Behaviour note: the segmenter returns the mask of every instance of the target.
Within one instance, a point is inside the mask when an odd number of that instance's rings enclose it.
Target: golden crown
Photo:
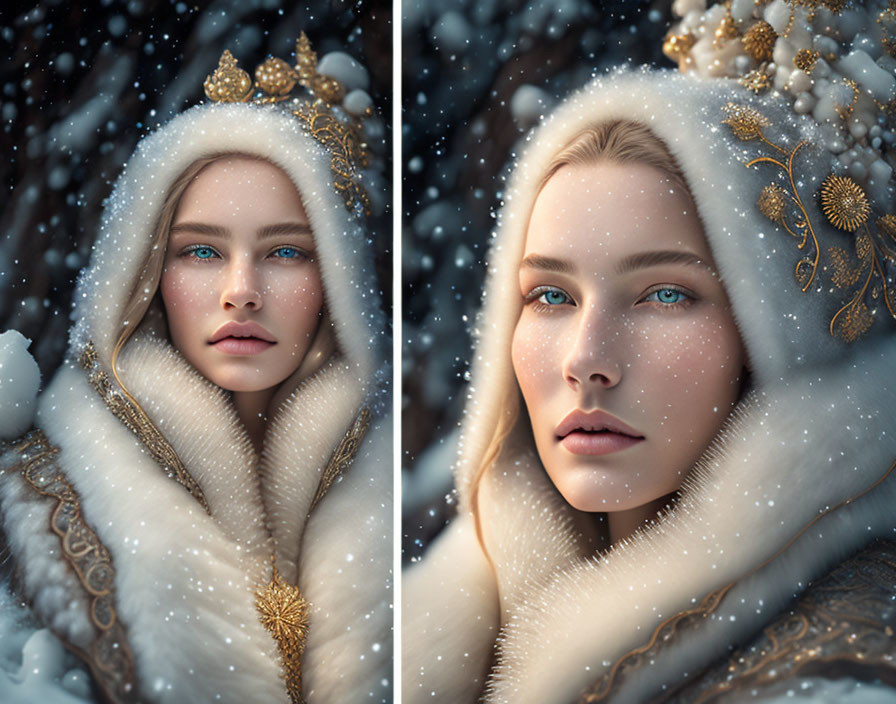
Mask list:
[[[370,164],[369,146],[364,139],[361,123],[337,108],[345,96],[345,88],[337,79],[317,73],[317,54],[311,49],[310,42],[303,31],[297,41],[295,50],[296,60],[294,67],[284,60],[270,56],[256,68],[254,85],[248,73],[239,67],[237,61],[227,49],[222,55],[217,69],[207,77],[204,83],[205,94],[211,101],[223,103],[275,104],[291,101],[290,110],[312,137],[325,148],[330,156],[330,166],[334,176],[333,185],[351,212],[359,209],[369,215],[370,205],[368,196],[360,182],[360,171]],[[367,115],[373,111],[368,107]]]

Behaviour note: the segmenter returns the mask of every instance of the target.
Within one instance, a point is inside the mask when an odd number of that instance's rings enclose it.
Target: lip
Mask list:
[[[561,445],[571,453],[579,455],[604,455],[624,450],[644,440],[644,436],[630,426],[614,416],[601,410],[585,411],[577,409],[567,415],[556,428],[555,433]]]
[[[207,342],[218,351],[227,354],[241,356],[250,356],[261,353],[276,344],[276,339],[260,324],[250,321],[245,322],[229,321],[219,327]]]

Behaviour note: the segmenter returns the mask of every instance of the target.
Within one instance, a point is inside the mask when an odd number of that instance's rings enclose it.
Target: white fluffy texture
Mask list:
[[[89,602],[75,574],[60,561],[61,546],[59,538],[49,530],[52,512],[56,506],[55,500],[37,494],[20,474],[17,466],[11,466],[20,459],[14,451],[0,455],[0,515],[10,551],[22,572],[22,580],[33,587],[28,598],[37,617],[63,638],[80,648],[86,648],[96,635],[96,630],[88,618]]]
[[[475,702],[483,688],[493,656],[493,643],[498,631],[499,616],[496,584],[491,570],[477,542],[472,518],[468,515],[457,518],[430,547],[422,563],[405,570],[402,580],[402,699],[406,702],[438,701],[451,702]]]
[[[238,152],[262,156],[282,168],[296,185],[305,206],[314,235],[324,285],[327,310],[334,323],[339,346],[360,379],[370,379],[380,362],[382,319],[373,282],[373,267],[368,265],[366,243],[360,226],[352,219],[331,183],[333,179],[328,155],[314,139],[303,132],[297,119],[276,109],[239,104],[195,106],[143,140],[119,178],[105,210],[100,236],[95,244],[91,264],[79,279],[74,317],[78,321],[72,332],[72,344],[79,350],[91,339],[107,368],[118,333],[115,323],[119,321],[138,271],[149,254],[154,226],[170,184],[187,166],[202,157],[221,152]]]
[[[299,189],[314,234],[329,317],[333,322],[338,352],[279,405],[268,427],[262,456],[257,458],[227,394],[200,376],[149,323],[124,346],[118,365],[124,383],[176,451],[208,501],[211,516],[155,462],[134,434],[112,415],[76,364],[62,368],[38,404],[37,424],[60,450],[58,463],[79,494],[83,515],[112,555],[116,576],[116,608],[135,658],[141,696],[148,701],[288,702],[276,643],[258,620],[254,592],[270,582],[272,551],[284,579],[298,583],[313,607],[303,668],[304,696],[309,704],[327,701],[388,701],[391,696],[391,420],[376,417],[355,461],[307,519],[325,464],[374,390],[383,362],[384,329],[363,229],[334,191],[328,154],[300,128],[297,120],[279,110],[242,105],[204,105],[185,112],[141,142],[110,197],[90,267],[79,277],[70,358],[75,360],[89,339],[95,343],[102,367],[108,371],[123,309],[148,252],[156,219],[171,182],[195,159],[225,151],[263,156],[283,169]],[[30,510],[33,499],[17,476],[2,485],[4,520],[18,530],[18,542],[10,541],[15,562],[24,568],[24,590],[43,620],[86,641],[65,619],[87,623],[82,589],[60,555],[59,539],[49,532],[49,513]],[[349,552],[358,562],[342,567]]]
[[[32,426],[36,400],[40,383],[40,372],[37,364],[27,350],[31,341],[15,330],[10,330],[0,334],[0,440],[12,440],[26,432]]]
[[[893,536],[896,475],[876,486],[896,458],[896,434],[891,409],[896,407],[896,385],[891,370],[896,351],[892,320],[879,320],[868,336],[850,347],[829,335],[828,324],[841,301],[827,290],[823,272],[809,291],[801,293],[792,272],[800,253],[789,236],[762,216],[755,204],[762,187],[779,176],[773,169],[744,169],[742,163],[762,153],[755,142],[739,142],[721,122],[725,102],[753,104],[772,120],[766,135],[787,145],[816,136],[809,124],[797,123],[787,111],[751,96],[727,81],[701,81],[663,72],[626,74],[598,79],[567,101],[534,133],[511,177],[495,243],[492,247],[469,403],[463,425],[457,480],[463,507],[459,522],[468,522],[471,481],[494,430],[505,389],[516,386],[509,357],[511,335],[520,310],[516,273],[536,186],[552,156],[586,125],[616,118],[642,120],[668,144],[687,177],[751,361],[755,390],[689,477],[677,509],[653,527],[625,541],[599,560],[593,557],[599,536],[562,500],[546,478],[523,423],[518,424],[498,460],[479,484],[482,536],[496,575],[489,590],[477,566],[483,552],[473,534],[465,542],[442,540],[409,575],[417,595],[435,594],[420,604],[405,599],[405,645],[443,640],[463,648],[432,648],[428,653],[404,655],[418,663],[404,700],[413,702],[455,691],[473,651],[487,664],[491,653],[478,642],[501,624],[498,657],[485,697],[488,702],[570,701],[631,649],[644,645],[661,622],[695,605],[710,591],[734,582],[716,617],[704,621],[616,691],[619,701],[641,702],[703,667],[762,628],[800,589],[875,536]],[[814,223],[822,222],[813,194],[830,167],[830,155],[809,164],[820,152],[809,146],[801,154],[801,194]],[[821,248],[842,244],[842,235],[817,225]],[[475,701],[480,692],[472,687],[450,701]],[[451,600],[451,621],[430,604]],[[491,613],[494,620],[483,627],[477,617]],[[838,506],[872,487],[862,499]],[[812,528],[789,544],[814,519]]]

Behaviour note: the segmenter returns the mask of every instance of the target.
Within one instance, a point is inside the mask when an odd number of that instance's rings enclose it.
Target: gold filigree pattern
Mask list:
[[[112,414],[117,418],[139,438],[152,457],[168,476],[182,485],[200,504],[210,514],[210,509],[201,488],[183,464],[173,447],[141,408],[137,405],[111,380],[110,375],[101,368],[94,344],[90,340],[81,353],[79,362],[87,372],[88,381],[98,394]]]
[[[362,168],[367,166],[366,144],[362,142],[359,133],[354,130],[345,129],[345,125],[319,100],[312,103],[301,103],[293,110],[293,114],[306,125],[309,132],[330,154],[330,167],[335,177],[333,185],[350,210],[359,207],[365,212],[369,211],[370,206],[367,194],[356,177],[356,166]]]
[[[881,26],[882,36],[882,44],[884,48],[892,57],[896,58],[896,0],[890,0],[888,7],[879,14],[875,22]]]
[[[333,185],[349,210],[370,214],[370,200],[361,182],[360,170],[368,166],[370,159],[367,143],[363,139],[361,125],[357,121],[338,117],[332,108],[345,97],[345,87],[337,80],[317,72],[317,55],[311,48],[309,39],[303,31],[296,43],[296,63],[294,67],[281,59],[270,57],[256,68],[254,85],[246,72],[238,68],[236,60],[229,51],[225,51],[215,72],[207,78],[204,85],[207,97],[214,102],[248,102],[254,104],[267,104],[293,100],[292,112],[311,136],[329,152],[331,169],[334,175]],[[293,91],[298,83],[311,95],[295,96]]]
[[[371,413],[368,407],[363,407],[358,415],[331,456],[321,478],[317,491],[311,504],[310,510],[314,509],[327,492],[333,483],[348,467],[354,459],[369,426],[371,419]]]
[[[301,687],[301,660],[307,637],[310,614],[310,604],[301,594],[297,587],[286,582],[280,577],[275,565],[273,569],[273,578],[270,584],[256,593],[256,605],[261,623],[271,634],[277,642],[284,669],[284,675],[288,692],[293,703],[302,704]]]
[[[63,557],[75,573],[90,602],[90,618],[99,633],[86,653],[70,645],[89,664],[96,679],[112,702],[138,702],[134,660],[128,644],[125,628],[118,618],[115,608],[115,572],[110,554],[94,531],[83,519],[77,493],[58,467],[56,460],[59,450],[51,445],[42,431],[35,429],[11,445],[12,450],[19,455],[19,469],[29,485],[39,493],[56,501],[56,506],[52,513],[50,528],[60,539]]]
[[[651,661],[657,649],[662,647],[662,644],[675,641],[681,631],[685,631],[706,619],[715,611],[732,585],[728,585],[721,589],[707,594],[697,607],[693,609],[678,613],[655,630],[650,641],[643,646],[632,651],[615,663],[610,670],[598,679],[578,700],[578,704],[596,704],[603,701],[623,678],[631,675]]]
[[[771,86],[771,78],[769,74],[760,69],[755,69],[750,71],[744,76],[738,79],[738,83],[752,92],[758,94],[768,90]]]
[[[829,333],[849,343],[857,340],[872,327],[878,306],[869,306],[865,296],[870,294],[872,300],[883,299],[883,306],[896,321],[896,293],[886,270],[887,263],[896,264],[896,217],[889,213],[878,220],[878,231],[873,231],[868,225],[871,209],[868,197],[860,186],[848,177],[828,175],[818,193],[821,210],[834,227],[855,234],[855,254],[859,264],[853,264],[851,256],[841,247],[828,247],[826,264],[831,272],[832,282],[837,289],[849,288],[862,282],[849,301],[838,310],[830,320]],[[814,281],[820,267],[821,252],[815,230],[798,191],[794,165],[795,157],[806,142],[802,141],[789,151],[764,137],[763,129],[770,124],[768,119],[752,107],[730,103],[723,107],[727,117],[721,122],[730,126],[735,136],[744,141],[758,140],[778,153],[774,156],[761,156],[746,163],[747,168],[763,162],[772,164],[785,173],[789,189],[772,183],[764,187],[757,202],[760,211],[798,240],[797,249],[804,250],[811,242],[811,248],[797,262],[794,275],[805,293]]]
[[[896,679],[896,611],[892,606],[896,596],[896,542],[880,540],[847,560],[808,588],[795,604],[766,627],[754,641],[715,664],[691,683],[663,700],[671,704],[701,704],[720,701],[737,701],[758,696],[764,688],[781,681],[804,677],[825,676],[837,671],[838,676],[865,679],[877,677],[886,681]]]

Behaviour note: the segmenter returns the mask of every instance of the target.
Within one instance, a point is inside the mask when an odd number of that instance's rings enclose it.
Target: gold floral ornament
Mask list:
[[[744,76],[738,79],[738,83],[748,89],[757,94],[768,90],[771,86],[771,76],[763,70],[755,69],[750,71]]]
[[[271,583],[256,593],[256,606],[261,623],[271,634],[277,642],[284,668],[284,673],[288,692],[293,703],[299,704],[303,701],[301,697],[301,658],[305,648],[310,616],[310,604],[301,594],[299,588],[284,581],[274,565]]]
[[[850,288],[862,283],[850,300],[835,313],[829,325],[830,334],[851,343],[869,330],[874,321],[876,309],[869,308],[865,298],[868,293],[874,301],[882,298],[887,311],[896,321],[896,293],[888,280],[885,268],[888,263],[896,266],[896,215],[888,214],[877,220],[879,232],[873,232],[868,226],[871,210],[869,199],[863,189],[849,177],[830,175],[824,181],[818,195],[822,211],[833,227],[855,234],[855,255],[859,264],[854,264],[852,256],[840,246],[827,249],[827,264],[835,288]],[[787,186],[771,183],[763,188],[757,201],[759,211],[798,240],[797,249],[804,250],[811,242],[811,249],[796,263],[795,276],[804,293],[810,288],[819,270],[821,252],[814,228],[797,188],[794,161],[805,141],[788,150],[766,138],[762,130],[770,125],[768,118],[751,106],[729,103],[723,107],[726,116],[721,123],[729,125],[736,137],[744,141],[760,141],[776,152],[773,156],[760,156],[746,163],[747,168],[762,163],[773,164],[785,174]]]
[[[870,205],[864,190],[850,178],[830,174],[823,183],[820,192],[820,198],[823,211],[828,220],[837,228],[849,232],[855,232],[859,227],[867,222],[870,211]]]
[[[775,43],[777,39],[777,34],[769,23],[761,20],[754,23],[745,33],[742,39],[745,52],[758,62],[765,62],[771,60]]]
[[[207,97],[212,101],[225,103],[242,102],[260,105],[292,101],[292,114],[297,117],[307,132],[327,150],[334,179],[333,185],[349,211],[370,214],[370,200],[361,183],[360,170],[368,166],[370,162],[368,145],[362,136],[363,131],[360,122],[336,111],[345,95],[345,89],[338,80],[318,73],[316,53],[311,49],[309,40],[303,31],[296,43],[296,62],[294,66],[281,59],[270,57],[256,68],[254,85],[248,73],[239,68],[235,59],[229,51],[223,52],[217,69],[206,79],[204,86]],[[298,84],[304,89],[298,96],[293,92]]]

